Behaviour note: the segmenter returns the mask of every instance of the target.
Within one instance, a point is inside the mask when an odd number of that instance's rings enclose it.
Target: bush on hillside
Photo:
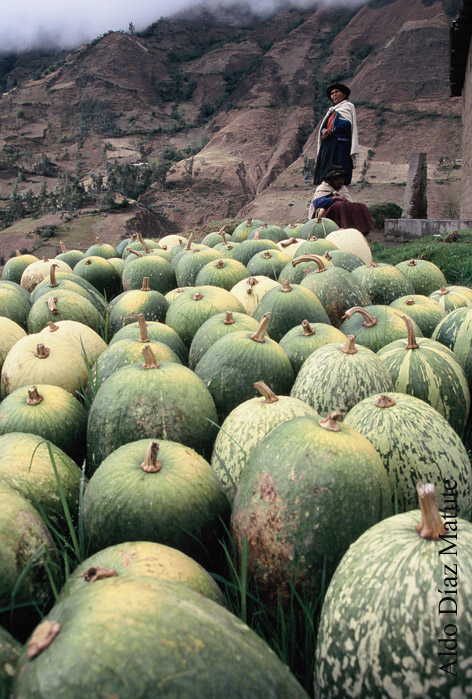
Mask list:
[[[375,229],[383,229],[385,219],[396,219],[401,218],[402,212],[402,208],[393,202],[381,202],[368,206],[368,207]]]

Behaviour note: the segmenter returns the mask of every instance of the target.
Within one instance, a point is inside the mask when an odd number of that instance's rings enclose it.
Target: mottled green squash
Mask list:
[[[195,280],[195,286],[202,286],[209,285],[219,287],[229,291],[240,281],[250,276],[248,269],[241,263],[234,259],[228,258],[221,258],[210,261],[201,268]]]
[[[441,414],[419,398],[395,391],[382,394],[378,393],[367,397],[352,408],[345,417],[344,422],[368,438],[381,456],[390,478],[398,513],[417,508],[417,499],[413,484],[422,481],[429,481],[441,484],[450,479],[456,480],[457,504],[460,516],[471,519],[472,513],[472,495],[470,489],[472,470],[467,450],[456,432]],[[441,509],[445,504],[443,488],[439,488],[437,496]]]
[[[431,293],[430,296],[433,300],[437,301],[444,310],[448,313],[461,307],[472,307],[472,289],[461,286],[442,286],[441,288]]]
[[[368,395],[393,389],[392,381],[384,364],[370,349],[354,343],[355,337],[351,335],[346,343],[340,342],[327,344],[314,351],[302,365],[291,391],[291,395],[305,401],[323,416],[334,410],[346,412]]]
[[[362,265],[352,270],[352,276],[367,292],[371,298],[372,304],[379,305],[387,305],[399,297],[415,293],[415,289],[411,281],[396,266],[385,263],[377,263],[373,262],[369,265]]]
[[[247,238],[247,240],[251,240],[258,236],[262,239],[268,239],[273,241],[277,243],[285,239],[286,235],[284,231],[279,226],[275,225],[269,225],[266,223],[254,229],[252,229]]]
[[[125,578],[117,576],[103,580],[67,597],[52,609],[36,636],[49,636],[49,644],[38,654],[33,635],[20,659],[15,685],[14,697],[36,697],[43,699],[84,699],[84,686],[89,697],[109,696],[136,697],[143,699],[197,697],[235,699],[246,697],[253,699],[307,699],[307,695],[286,667],[262,639],[234,615],[218,604],[185,586],[148,577]]]
[[[111,345],[120,340],[128,338],[137,339],[141,340],[143,331],[149,340],[161,342],[169,346],[177,355],[183,364],[187,364],[188,360],[188,351],[185,344],[176,331],[164,323],[156,321],[146,321],[143,314],[138,314],[129,320],[135,319],[135,321],[126,325],[115,333],[109,344]]]
[[[374,304],[363,307],[356,306],[345,311],[345,319],[340,326],[340,330],[347,335],[352,334],[356,336],[356,342],[376,352],[382,347],[398,339],[407,338],[408,331],[404,321],[401,316],[409,317],[406,313],[401,314],[391,306]],[[410,318],[416,337],[423,337],[422,331],[414,320]]]
[[[30,333],[39,333],[50,322],[55,323],[59,321],[71,320],[85,324],[100,335],[104,330],[105,324],[103,318],[95,306],[86,298],[82,295],[70,290],[56,288],[48,294],[43,294],[32,305],[27,318],[28,329]]]
[[[89,247],[85,252],[85,257],[96,256],[102,257],[108,259],[114,257],[118,257],[119,253],[115,247],[107,243],[102,243],[98,236],[94,239],[96,240],[95,244]]]
[[[430,503],[431,485],[419,486],[421,513],[417,510],[396,515],[374,526],[353,543],[334,574],[323,605],[316,652],[314,694],[317,699],[373,697],[420,699],[424,697],[467,697],[471,693],[468,671],[472,641],[472,566],[470,552],[472,545],[472,524],[450,513],[442,525],[437,508]],[[436,487],[439,492],[445,486],[439,482]]]
[[[141,289],[133,289],[122,293],[115,297],[109,305],[108,326],[108,335],[111,337],[127,323],[133,321],[133,316],[139,314],[143,314],[146,320],[153,321],[164,322],[169,305],[169,303],[162,293],[150,288],[148,277],[143,277]]]
[[[472,308],[466,307],[462,307],[451,312],[441,321],[433,332],[432,339],[441,343],[453,351],[458,361],[464,370],[470,387],[472,386]]]
[[[149,255],[145,257],[137,257],[125,265],[122,274],[122,284],[125,291],[132,289],[141,289],[144,276],[149,279],[149,285],[151,289],[158,291],[164,295],[176,287],[176,280],[175,273],[168,261],[157,255]]]
[[[306,359],[317,349],[326,344],[338,342],[346,342],[347,338],[342,332],[333,326],[329,324],[310,321],[304,319],[302,323],[289,330],[281,339],[279,343],[287,353],[291,362],[295,378]]]
[[[192,286],[197,285],[196,280],[199,273],[207,263],[213,260],[218,260],[221,256],[220,252],[208,247],[203,249],[197,247],[186,254],[182,256],[175,268],[175,275],[178,286]]]
[[[406,314],[416,322],[420,328],[424,336],[430,338],[434,330],[441,320],[446,316],[446,312],[437,301],[430,297],[422,295],[415,294],[405,296],[398,298],[391,302],[390,306]]]
[[[299,592],[303,588],[309,599],[321,591],[324,581],[329,579],[345,551],[366,529],[392,513],[391,495],[388,477],[379,455],[367,439],[351,428],[338,422],[340,413],[333,412],[327,419],[320,421],[311,417],[298,417],[274,427],[252,452],[241,476],[232,510],[232,531],[238,551],[242,553],[243,541],[247,538],[249,574],[256,580],[259,595],[273,605],[279,598],[283,605],[290,599],[291,581]],[[349,521],[349,526],[336,527],[338,521]]]
[[[238,243],[241,243],[247,239],[251,231],[265,224],[260,220],[248,218],[248,219],[241,223],[237,225],[232,234],[233,240]]]
[[[194,369],[206,351],[222,337],[228,334],[245,330],[253,332],[257,330],[259,322],[252,317],[245,313],[240,313],[229,311],[224,313],[220,313],[213,316],[203,323],[197,331],[193,339],[190,347],[188,364],[191,369]]]
[[[31,306],[31,301],[23,293],[11,286],[5,284],[0,286],[0,316],[8,318],[25,330],[27,329],[27,319]]]
[[[277,280],[283,268],[290,262],[291,258],[285,253],[280,250],[265,250],[255,254],[247,263],[248,276],[252,276],[263,275],[273,279]]]
[[[35,255],[29,254],[20,254],[18,250],[16,256],[9,258],[3,267],[1,276],[2,280],[8,280],[20,284],[22,274],[26,267],[34,262],[38,261],[38,259]]]
[[[418,259],[412,259],[398,263],[396,266],[411,282],[414,288],[415,294],[420,294],[429,295],[442,286],[448,284],[444,275],[437,265],[428,260]]]

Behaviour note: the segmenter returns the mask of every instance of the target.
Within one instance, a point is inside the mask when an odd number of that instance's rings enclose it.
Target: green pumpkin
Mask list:
[[[81,403],[67,391],[61,387],[44,384],[39,384],[33,387],[23,386],[6,396],[0,404],[0,435],[12,432],[24,432],[38,435],[54,444],[65,452],[81,467],[85,454],[85,443],[87,423],[87,412]]]
[[[49,594],[49,587],[45,564],[47,554],[54,559],[54,544],[50,534],[39,513],[27,499],[17,492],[0,482],[0,556],[1,566],[0,587],[0,603],[2,611],[12,603],[14,608],[18,603],[43,604],[47,601]],[[3,663],[0,667],[0,691],[5,677]],[[2,650],[2,635],[0,635],[0,650]],[[0,652],[0,664],[3,659]]]
[[[298,237],[308,240],[312,237],[325,238],[330,233],[339,229],[339,226],[332,220],[318,216],[307,221],[298,233]]]
[[[350,272],[351,272],[355,269],[364,265],[364,260],[354,253],[345,250],[333,249],[327,249],[323,257],[330,262],[336,267],[340,267]]]
[[[140,289],[142,285],[142,281],[144,277],[149,278],[149,282],[150,288],[159,292],[165,294],[175,288],[176,282],[175,274],[169,262],[157,255],[149,255],[145,257],[138,257],[125,265],[122,275],[122,284],[125,291],[131,289]]]
[[[355,337],[351,335],[346,343],[338,342],[324,345],[313,352],[302,365],[290,394],[306,402],[323,416],[334,410],[347,411],[364,398],[374,393],[393,390],[392,381],[384,364],[370,349],[354,343]]]
[[[95,362],[97,358],[107,347],[105,340],[90,327],[82,323],[72,320],[62,320],[55,323],[49,321],[45,328],[39,333],[40,336],[45,335],[43,341],[48,345],[48,339],[52,334],[56,337],[65,339],[72,346],[79,351],[82,357],[86,358],[86,362],[90,367]]]
[[[27,329],[27,319],[31,306],[31,301],[25,297],[23,293],[11,286],[4,285],[0,285],[0,317],[4,317],[9,319],[25,330]]]
[[[373,262],[369,265],[362,265],[352,270],[352,276],[366,291],[372,300],[372,304],[381,305],[388,305],[397,298],[409,294],[415,294],[415,289],[412,283],[396,266],[385,263],[377,263]]]
[[[318,262],[319,270],[304,277],[300,284],[313,292],[319,299],[326,311],[332,324],[339,329],[341,325],[343,316],[346,311],[353,306],[365,306],[371,303],[370,297],[366,290],[353,278],[352,274],[339,267],[328,267],[322,262]],[[292,264],[296,264],[308,256],[303,256],[293,260]],[[315,262],[320,259],[313,256]]]
[[[109,300],[113,298],[120,290],[121,281],[120,275],[113,265],[105,258],[95,255],[85,257],[74,266],[74,273],[94,286],[99,293],[105,296]]]
[[[43,518],[51,518],[64,521],[65,517],[60,491],[61,490],[72,516],[77,514],[82,471],[72,459],[59,448],[38,435],[21,432],[13,432],[0,436],[0,484],[15,490],[33,504]],[[51,458],[51,454],[58,474],[56,478]]]
[[[398,340],[382,347],[376,354],[384,363],[392,379],[394,390],[416,396],[430,405],[442,415],[461,436],[466,425],[470,409],[470,392],[466,377],[453,352],[439,342],[428,338],[420,338],[416,339],[411,320],[403,316],[408,329],[408,338]]]
[[[281,283],[286,280],[295,284],[300,284],[303,279],[310,274],[319,270],[322,263],[324,269],[333,266],[332,263],[319,255],[311,254],[299,255],[297,252],[297,257],[287,263],[281,271],[278,280]]]
[[[251,232],[252,231],[261,226],[264,225],[264,222],[260,220],[248,218],[246,221],[239,223],[233,231],[232,236],[234,242],[241,243],[246,240]]]
[[[55,605],[37,633],[42,637],[49,636],[48,646],[36,655],[33,635],[19,661],[14,693],[16,697],[30,697],[64,699],[84,699],[84,686],[90,697],[108,696],[137,697],[143,699],[197,697],[236,699],[247,697],[254,699],[307,699],[307,695],[286,667],[260,637],[224,607],[181,585],[148,577],[124,577],[116,576],[86,587]]]
[[[472,470],[467,450],[456,432],[439,412],[419,398],[399,392],[389,392],[384,394],[378,393],[368,396],[352,408],[345,417],[344,422],[365,436],[374,446],[380,455],[389,475],[397,513],[417,508],[417,498],[413,485],[421,481],[430,481],[440,484],[453,479],[457,484],[457,504],[460,516],[470,520],[472,513],[472,497],[470,489]],[[441,508],[445,506],[444,491],[441,487],[438,492],[438,501]]]
[[[225,245],[233,240],[232,235],[227,233],[226,232],[226,226],[223,226],[219,231],[215,231],[208,234],[203,238],[201,242],[205,245],[213,248],[219,245]]]
[[[219,313],[209,318],[197,331],[192,341],[190,348],[188,365],[192,369],[194,369],[206,351],[222,337],[231,333],[247,330],[253,332],[257,330],[259,324],[254,318],[244,313],[228,311],[224,313]]]
[[[267,250],[272,250],[276,251],[279,250],[276,243],[268,239],[263,239],[255,238],[250,240],[246,240],[236,247],[237,248],[231,258],[241,262],[245,267],[255,254]]]
[[[26,336],[26,331],[11,319],[4,317],[0,317],[0,370],[1,370],[4,360],[10,350],[18,340]]]
[[[447,281],[444,275],[436,265],[428,260],[416,259],[412,259],[409,261],[403,261],[395,266],[411,281],[414,288],[414,293],[418,294],[429,295],[441,287],[446,285]]]
[[[324,238],[318,238],[314,235],[313,237],[303,242],[299,247],[297,252],[297,256],[302,256],[312,254],[320,256],[324,256],[327,251],[338,250],[337,246],[332,242]]]
[[[111,245],[106,243],[102,243],[99,237],[97,235],[96,239],[96,243],[88,248],[85,253],[85,257],[98,256],[107,259],[114,257],[118,257],[119,253],[115,247]]]
[[[16,257],[11,257],[4,265],[1,276],[2,280],[8,280],[20,284],[22,274],[28,265],[38,261],[37,257],[31,254],[20,254],[18,250]]]
[[[353,543],[338,567],[330,584],[323,606],[319,630],[315,662],[315,697],[326,699],[369,697],[467,697],[470,693],[470,682],[467,673],[472,643],[472,564],[470,554],[472,543],[472,524],[460,518],[443,518],[447,527],[442,526],[438,511],[430,501],[432,486],[419,487],[421,509],[396,515],[374,526]],[[443,483],[437,485],[437,490],[443,489]]]
[[[419,326],[424,336],[430,338],[436,327],[446,315],[446,311],[441,307],[439,303],[432,298],[427,296],[414,294],[401,297],[396,299],[390,303],[390,306],[411,317]]]
[[[211,261],[204,265],[199,271],[195,281],[195,286],[205,286],[207,285],[219,287],[229,291],[240,281],[250,276],[248,269],[241,263],[236,260],[229,258],[219,258]]]
[[[224,604],[224,597],[218,585],[207,571],[193,559],[177,549],[152,541],[126,541],[125,543],[112,545],[90,556],[73,571],[61,592],[61,598],[78,591],[107,577],[116,576],[151,576],[152,578],[170,581],[188,587],[220,604]]]
[[[247,269],[251,276],[263,275],[276,280],[278,279],[281,272],[287,264],[290,264],[291,258],[286,254],[280,250],[265,250],[255,254],[249,261],[247,264]]]
[[[291,284],[287,281],[283,281],[281,286],[276,287],[264,295],[253,315],[256,320],[261,320],[265,313],[270,313],[270,319],[268,327],[268,332],[271,338],[278,342],[293,327],[309,317],[315,322],[330,324],[329,316],[314,293],[300,285]]]
[[[347,335],[354,334],[358,343],[376,352],[384,346],[398,339],[407,338],[408,330],[403,319],[397,310],[390,306],[382,305],[368,305],[364,307],[356,306],[347,310],[345,314],[345,319],[340,326],[340,330]],[[416,337],[423,337],[421,330],[415,321],[406,314],[402,316],[411,319]]]
[[[469,386],[472,386],[472,309],[468,307],[463,307],[451,312],[441,321],[433,332],[432,339],[441,343],[453,351],[458,361],[464,370]]]
[[[351,428],[338,422],[339,413],[332,413],[327,419],[320,421],[311,417],[298,417],[274,427],[252,452],[242,473],[232,510],[232,532],[240,556],[246,537],[248,573],[256,580],[259,595],[271,605],[279,601],[284,605],[290,598],[291,582],[299,592],[302,588],[310,598],[319,593],[325,579],[329,579],[345,551],[366,529],[392,513],[390,486],[387,473],[377,452],[367,439]],[[349,521],[349,526],[336,527],[338,521]]]
[[[55,259],[64,261],[73,269],[76,264],[85,257],[85,253],[82,251],[76,249],[68,250],[62,241],[60,241],[61,253],[57,255]]]
[[[164,322],[176,331],[189,348],[197,331],[206,320],[212,316],[227,310],[243,313],[245,309],[238,299],[229,291],[211,286],[201,286],[188,289],[177,295],[170,305]]]
[[[255,381],[263,381],[272,387],[274,392],[288,395],[293,382],[293,371],[287,355],[277,342],[265,336],[271,314],[265,314],[256,332],[244,331],[232,333],[221,338],[207,350],[195,368],[195,373],[205,384],[213,398],[219,415],[224,418],[238,405],[256,395]]]
[[[142,352],[146,363],[127,366],[116,371],[102,385],[95,396],[89,414],[87,444],[87,459],[90,471],[95,470],[106,457],[119,446],[146,437],[173,440],[190,447],[204,455],[211,447],[216,434],[218,421],[214,401],[202,381],[189,369],[173,362],[158,363],[149,348],[145,347]]]
[[[291,329],[281,338],[280,343],[281,347],[285,350],[291,362],[295,378],[297,376],[305,360],[318,348],[326,344],[338,342],[346,342],[347,338],[341,331],[331,325],[324,323],[309,321],[305,319],[299,324]]]
[[[205,551],[214,544],[223,531],[221,524],[229,519],[229,503],[217,478],[208,462],[188,446],[167,440],[157,440],[141,439],[119,447],[103,461],[90,480],[84,498],[84,528],[90,551],[95,552],[111,545],[132,541],[154,541],[177,549],[198,560],[208,562]]]
[[[273,225],[269,225],[265,223],[263,225],[251,230],[246,240],[254,239],[258,235],[262,239],[268,239],[273,241],[277,243],[280,242],[286,238],[286,234],[279,226]]]
[[[109,344],[112,345],[116,342],[123,339],[129,339],[142,340],[144,332],[147,340],[161,342],[167,345],[179,358],[182,364],[187,364],[188,360],[188,352],[187,348],[177,332],[164,323],[156,321],[146,321],[143,314],[135,314],[136,321],[127,324],[115,333]]]
[[[144,276],[140,289],[135,289],[123,292],[114,298],[109,305],[108,326],[108,333],[110,338],[128,322],[132,322],[134,316],[138,314],[143,314],[146,320],[162,322],[164,321],[169,305],[163,294],[150,288],[148,278]]]
[[[14,672],[16,665],[21,653],[22,645],[4,628],[0,626],[0,696],[8,697],[12,688]]]
[[[50,270],[50,274],[43,279],[35,288],[31,294],[31,299],[34,303],[43,293],[52,293],[56,287],[72,290],[88,298],[102,315],[105,315],[107,304],[104,296],[91,284],[86,280],[74,273],[56,272],[54,264],[52,264]]]
[[[32,292],[37,285],[50,274],[51,264],[55,263],[58,272],[72,273],[71,267],[63,261],[57,260],[50,260],[45,257],[40,260],[34,262],[26,267],[22,274],[20,283],[28,292]]]
[[[104,330],[104,321],[94,304],[82,295],[70,290],[57,288],[48,294],[41,295],[32,305],[28,315],[28,328],[30,333],[37,333],[47,326],[48,322],[57,322],[65,320],[72,320],[85,324],[100,335]]]
[[[266,435],[279,424],[300,416],[309,416],[319,420],[319,416],[313,408],[298,399],[288,396],[277,396],[263,381],[255,382],[255,387],[261,395],[245,401],[232,410],[223,423],[216,438],[211,461],[211,465],[231,502],[234,500],[236,489],[247,462],[252,452]]]
[[[431,296],[429,297],[438,302],[441,307],[448,313],[461,307],[472,307],[472,289],[461,286],[443,286],[429,295]]]

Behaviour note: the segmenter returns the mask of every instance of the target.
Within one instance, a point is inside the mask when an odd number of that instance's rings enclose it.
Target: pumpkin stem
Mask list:
[[[203,295],[201,292],[197,292],[193,295],[192,300],[197,301],[203,299]]]
[[[57,298],[55,297],[49,297],[47,300],[47,305],[50,313],[53,314],[59,314],[59,311],[56,304],[57,304]]]
[[[224,260],[220,259],[219,259],[216,265],[217,268],[220,269],[224,268],[225,267],[225,263]]]
[[[143,312],[134,317],[136,317],[140,333],[140,337],[138,341],[144,343],[150,342],[147,332],[147,326]]]
[[[191,245],[195,234],[194,231],[192,231],[189,236],[188,240],[187,241],[186,249],[189,250],[191,249]]]
[[[310,242],[315,242],[319,239],[318,238],[315,234],[313,237],[312,235],[309,239]]]
[[[142,291],[148,292],[152,290],[151,289],[149,285],[149,277],[144,276],[143,279],[141,290]]]
[[[380,265],[379,264],[375,262],[371,262],[370,267],[372,268],[376,268]]]
[[[15,254],[16,257],[18,257],[22,255],[21,251],[18,249],[16,249]]]
[[[49,328],[50,332],[54,332],[58,330],[59,330],[59,326],[54,323],[55,322],[49,321],[48,320],[47,325]]]
[[[103,566],[92,566],[85,571],[82,575],[78,576],[80,578],[84,578],[85,582],[91,583],[117,575],[116,571],[110,568]]]
[[[392,407],[396,404],[394,400],[390,397],[384,394],[382,394],[377,400],[375,404],[377,407],[381,408],[385,408]]]
[[[282,281],[282,283],[280,291],[286,293],[290,292],[293,290],[291,285],[290,284],[289,280],[286,279]]]
[[[327,268],[326,268],[322,260],[319,256],[312,254],[307,254],[296,258],[292,262],[292,266],[296,266],[298,264],[303,262],[312,261],[316,263],[318,267],[317,273],[325,272]]]
[[[146,451],[145,455],[144,460],[141,465],[141,469],[147,473],[156,473],[160,471],[162,467],[162,462],[158,459],[159,443],[155,441],[151,441]]]
[[[144,255],[139,251],[133,248],[127,247],[126,250],[135,255],[138,257],[144,257]]]
[[[370,314],[365,308],[358,306],[352,308],[345,311],[343,318],[350,319],[354,313],[359,313],[363,316],[364,320],[363,326],[368,327],[374,327],[377,323],[377,318]]]
[[[254,382],[254,386],[259,393],[265,398],[264,403],[267,404],[273,403],[278,401],[279,399],[278,397],[267,384],[263,381]]]
[[[326,250],[323,256],[326,260],[331,261],[332,257],[332,256],[329,251],[330,250]]]
[[[62,626],[59,622],[46,620],[37,626],[32,635],[27,647],[27,657],[29,661],[36,657],[51,644],[55,637],[60,633]]]
[[[252,222],[252,218],[248,218],[246,222],[247,227],[248,226],[251,226]]]
[[[95,242],[96,240],[96,245],[101,246],[102,244],[100,238],[97,236],[96,235]]]
[[[221,236],[222,238],[222,242],[225,246],[227,244],[226,235],[226,226],[222,226],[218,232]]]
[[[407,344],[404,349],[418,349],[419,345],[416,340],[413,324],[411,319],[404,315],[400,314],[395,314],[398,316],[404,321],[407,327],[408,333]]]
[[[263,258],[266,259],[270,259],[272,256],[271,251],[267,250],[263,252]]]
[[[289,246],[298,242],[296,238],[294,237],[291,238],[280,242],[280,247],[285,248]],[[291,224],[294,226],[295,226],[295,224]]]
[[[254,232],[253,240],[260,240],[260,228],[256,228],[256,230]]]
[[[259,283],[259,281],[254,277],[252,276],[247,279],[246,284],[246,293],[251,295],[252,291],[252,287]]]
[[[138,236],[138,240],[141,244],[143,247],[143,249],[146,254],[150,252],[150,250],[142,236],[142,235],[139,231]]]
[[[27,405],[37,405],[41,403],[44,399],[44,397],[40,395],[38,391],[36,386],[29,388],[28,389],[28,397],[26,401]]]
[[[150,346],[146,345],[142,351],[143,358],[144,360],[143,369],[152,369],[159,368],[160,364],[154,354]]]
[[[443,284],[440,288],[440,295],[442,296],[449,293],[449,291]]]
[[[47,262],[49,261],[47,257],[45,256],[43,256],[42,260],[43,262]]]
[[[234,324],[235,322],[233,315],[233,312],[230,310],[226,310],[225,315],[223,321],[224,324]]]
[[[93,264],[92,263],[92,261],[89,257],[88,260],[87,258],[84,264],[89,265]]]
[[[59,286],[58,282],[57,281],[55,269],[60,266],[54,263],[52,265],[51,263],[49,278],[50,278],[49,287],[52,288]]]
[[[338,432],[341,428],[338,422],[342,415],[341,411],[335,410],[330,412],[327,416],[319,421],[319,425],[324,429],[326,429],[330,431],[334,431]]]
[[[421,522],[415,527],[421,538],[434,539],[438,540],[441,535],[445,535],[447,531],[441,519],[435,495],[435,489],[434,484],[430,483],[423,484],[418,482],[417,490],[421,512]]]
[[[353,354],[357,353],[357,350],[355,346],[355,339],[356,339],[355,335],[348,335],[346,344],[341,349],[341,351],[347,354]]]
[[[264,343],[266,340],[265,335],[267,331],[267,327],[271,318],[271,312],[267,312],[263,314],[257,330],[249,338],[260,343]]]
[[[415,259],[412,258],[408,263],[408,266],[416,266],[417,264],[415,260]]]
[[[33,353],[37,358],[44,359],[50,356],[50,349],[48,348],[43,344],[38,344],[36,350],[37,351]]]
[[[305,320],[302,321],[303,335],[306,336],[310,336],[315,334],[315,330],[311,325],[310,327],[309,321],[305,319]]]
[[[67,252],[67,249],[65,245],[62,240],[58,243],[60,244],[61,252],[63,253]]]

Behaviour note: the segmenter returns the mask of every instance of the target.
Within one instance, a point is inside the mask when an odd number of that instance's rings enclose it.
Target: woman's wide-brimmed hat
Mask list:
[[[345,177],[347,173],[346,172],[342,167],[343,166],[339,165],[333,164],[327,171],[324,179],[327,180],[332,178],[341,177],[339,176]]]
[[[348,98],[351,92],[351,91],[346,85],[338,83],[333,83],[327,87],[326,93],[329,99],[333,89],[337,89],[347,96]]]

